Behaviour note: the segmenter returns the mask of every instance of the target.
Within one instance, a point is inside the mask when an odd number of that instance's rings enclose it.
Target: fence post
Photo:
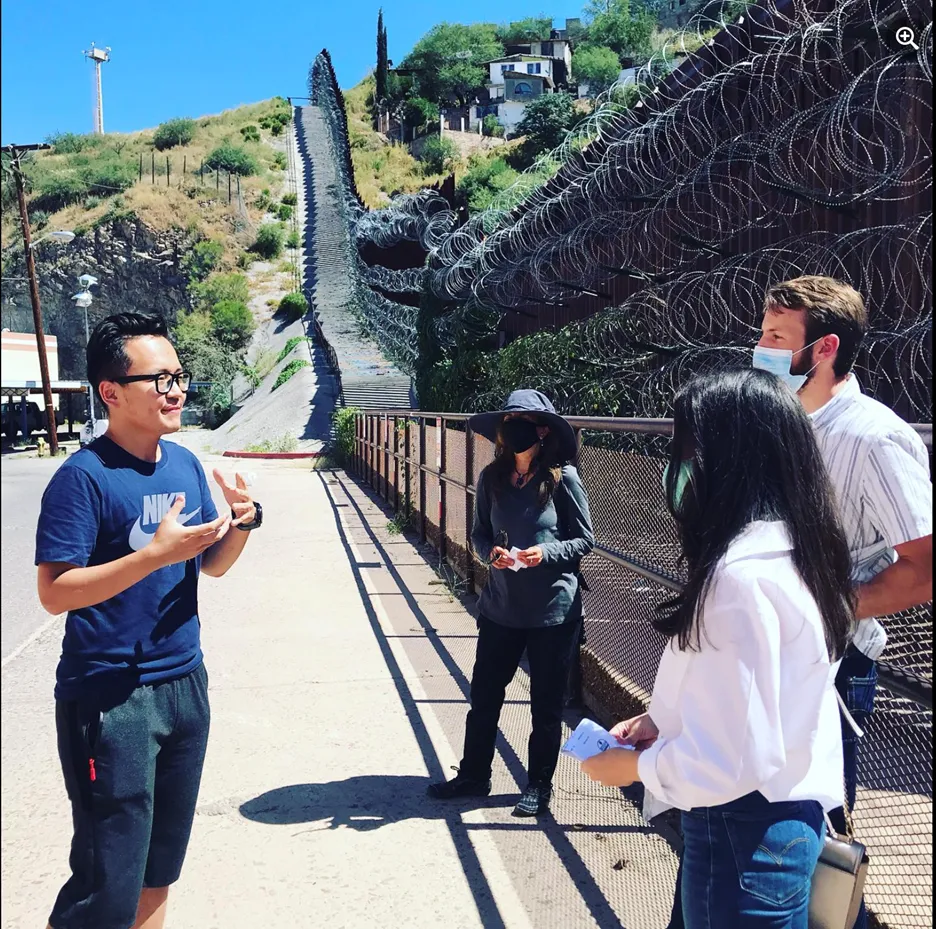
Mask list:
[[[418,488],[420,515],[419,528],[420,541],[424,543],[427,537],[426,526],[426,474],[425,470],[426,460],[426,438],[425,417],[419,415],[418,432]]]
[[[446,421],[440,416],[437,420],[437,433],[439,438],[438,451],[439,491],[439,553],[442,564],[446,564],[447,540],[446,529],[447,515],[446,511],[447,485],[443,478],[446,473],[447,432]]]
[[[228,171],[228,178],[227,176],[228,184],[228,201],[230,205],[232,198],[232,177],[230,171]]]
[[[218,166],[216,169],[216,191],[220,191],[220,169]]]
[[[411,447],[410,434],[410,425],[411,421],[408,415],[404,420],[404,429],[403,433],[404,449],[403,467],[404,475],[404,505],[408,511],[408,516],[412,517],[411,469],[410,464],[410,451]]]
[[[183,184],[184,180],[187,170],[187,157],[185,154],[183,157],[183,169],[182,176],[180,180],[180,189],[182,189]]]
[[[151,183],[155,186],[155,150],[151,155]]]
[[[239,208],[243,208],[243,204],[241,192],[241,188],[240,175],[237,175],[236,180],[236,184],[238,200],[238,204]]]
[[[474,439],[473,432],[466,422],[465,437],[465,477],[466,489],[465,493],[466,537],[465,545],[466,559],[466,581],[468,593],[474,593],[475,589],[474,577],[475,573],[473,549],[471,541],[474,513],[474,501],[473,494],[467,488],[474,487]]]
[[[353,464],[354,472],[358,477],[362,476],[361,472],[362,446],[362,414],[358,412],[355,416],[355,446]]]
[[[142,181],[143,167],[143,154],[141,150],[139,158],[139,176],[138,180],[141,182]]]
[[[394,493],[394,509],[395,513],[399,513],[400,507],[400,475],[399,460],[397,456],[399,449],[398,422],[398,416],[393,416],[393,471]]]
[[[390,502],[390,484],[391,480],[390,463],[390,438],[389,434],[390,424],[390,418],[385,415],[382,416],[383,434],[383,440],[382,444],[383,454],[383,464],[384,470],[383,475],[384,491],[383,493],[384,499]]]
[[[199,186],[204,188],[204,164],[203,159],[200,163],[199,174]]]
[[[170,164],[170,158],[167,154],[166,160],[167,176],[167,187],[171,186],[170,181],[170,173],[171,169]]]

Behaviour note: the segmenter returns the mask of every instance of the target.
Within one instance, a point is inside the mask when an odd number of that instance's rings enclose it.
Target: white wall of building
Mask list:
[[[523,56],[523,61],[504,59],[490,64],[489,75],[489,84],[502,87],[506,82],[503,75],[504,69],[528,73],[527,64],[540,64],[540,74],[553,79],[553,60],[548,58],[528,56]]]
[[[4,331],[2,335],[2,356],[0,356],[0,367],[2,367],[2,380],[7,381],[32,380],[41,381],[41,377],[36,336],[32,333],[20,333]],[[55,336],[45,335],[44,339],[48,363],[50,380],[55,381],[59,380],[59,369],[57,340]]]
[[[19,333],[5,330],[2,334],[2,352],[0,352],[0,367],[3,382],[35,381],[41,385],[41,375],[36,337],[34,333]],[[57,341],[56,336],[44,335],[50,380],[54,382],[59,380],[59,367]],[[44,409],[44,398],[40,395],[30,395],[29,401],[37,403],[40,409]],[[58,408],[58,397],[54,397],[56,408]]]

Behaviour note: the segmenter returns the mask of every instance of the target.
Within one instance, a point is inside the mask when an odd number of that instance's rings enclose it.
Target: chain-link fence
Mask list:
[[[650,625],[657,606],[680,586],[679,547],[674,525],[665,505],[662,482],[671,421],[569,418],[580,441],[579,468],[588,491],[597,544],[582,566],[588,589],[584,596],[586,643],[581,652],[582,685],[586,703],[618,718],[647,706],[665,640]],[[932,604],[887,618],[889,644],[879,668],[880,682],[876,707],[861,743],[855,823],[858,836],[869,848],[871,867],[866,893],[873,920],[885,929],[923,929],[932,925]],[[468,430],[465,415],[383,411],[358,414],[353,471],[399,514],[405,514],[422,540],[431,542],[444,566],[471,592],[482,589],[487,570],[470,549],[475,481],[493,457],[492,443]],[[917,427],[931,445],[932,429]]]

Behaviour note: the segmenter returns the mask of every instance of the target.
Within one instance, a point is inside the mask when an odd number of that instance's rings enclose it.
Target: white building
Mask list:
[[[541,56],[523,55],[505,56],[489,63],[489,79],[485,86],[487,99],[471,107],[469,118],[469,128],[475,131],[486,116],[494,115],[510,135],[522,119],[527,103],[545,93],[553,93],[556,83],[556,60]]]

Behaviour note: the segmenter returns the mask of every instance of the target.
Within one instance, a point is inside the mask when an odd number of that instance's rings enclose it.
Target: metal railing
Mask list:
[[[586,643],[581,652],[581,676],[587,701],[614,715],[638,711],[648,703],[664,641],[651,624],[657,605],[682,586],[678,538],[663,497],[662,477],[672,420],[581,417],[566,417],[578,436],[580,473],[588,491],[597,545],[583,564]],[[932,803],[932,605],[887,618],[889,645],[880,664],[877,705],[861,747],[856,826],[873,855],[867,895],[870,905],[881,922],[892,929],[931,926]],[[477,477],[494,456],[493,444],[469,430],[466,414],[384,410],[357,414],[352,470],[436,549],[441,563],[460,578],[469,594],[481,589],[488,569],[472,550],[470,543]],[[914,427],[932,449],[932,425]]]

